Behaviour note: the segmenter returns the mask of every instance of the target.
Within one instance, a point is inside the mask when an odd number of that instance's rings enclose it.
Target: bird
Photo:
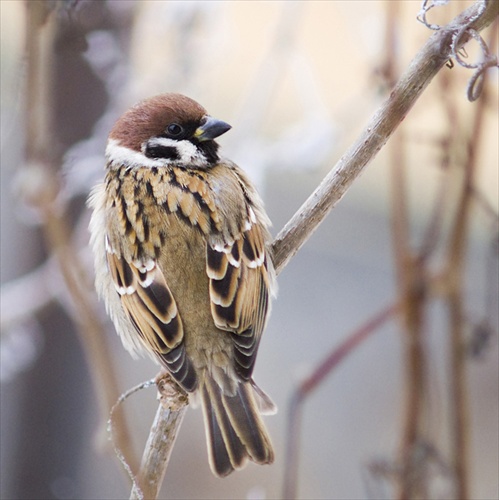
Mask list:
[[[92,211],[89,225],[91,246],[94,256],[96,289],[125,347],[133,356],[148,355],[169,372],[179,387],[189,395],[189,401],[202,407],[206,432],[209,464],[215,476],[223,477],[244,467],[249,460],[259,464],[271,464],[274,459],[273,445],[261,415],[276,413],[276,408],[271,399],[252,379],[258,349],[276,291],[276,274],[272,263],[270,225],[262,200],[245,172],[233,162],[219,155],[219,144],[214,140],[232,128],[229,124],[213,117],[193,99],[178,93],[164,93],[141,101],[123,114],[110,130],[106,150],[106,171],[104,181],[93,188],[87,201]]]

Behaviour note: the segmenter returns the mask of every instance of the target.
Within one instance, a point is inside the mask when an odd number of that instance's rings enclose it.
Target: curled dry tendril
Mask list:
[[[490,0],[480,0],[481,7],[474,17],[470,18],[466,24],[454,34],[452,41],[452,53],[453,57],[459,65],[466,68],[475,70],[468,83],[467,88],[467,94],[468,100],[472,102],[478,99],[481,94],[483,88],[484,76],[487,69],[494,67],[499,67],[497,55],[491,54],[486,43],[477,31],[471,28],[471,24],[477,20],[485,11]],[[481,56],[477,62],[471,63],[464,60],[462,55],[463,53],[459,46],[462,38],[465,34],[477,41],[481,51]],[[427,14],[432,8],[447,4],[449,0],[423,0],[421,9],[416,18],[429,29],[437,31],[443,27],[439,25],[430,23],[427,19]]]

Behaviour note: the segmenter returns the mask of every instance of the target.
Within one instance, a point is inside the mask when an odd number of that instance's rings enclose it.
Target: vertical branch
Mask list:
[[[482,136],[485,108],[487,104],[486,84],[487,73],[483,73],[483,94],[476,105],[470,136],[468,140],[466,153],[463,163],[463,169],[458,204],[452,226],[447,257],[448,261],[447,275],[448,283],[447,295],[446,299],[449,318],[449,330],[450,356],[449,371],[451,406],[450,422],[451,434],[451,460],[456,482],[456,497],[465,500],[470,497],[469,484],[469,410],[467,390],[465,335],[465,324],[464,281],[465,263],[473,195],[473,189],[477,173],[477,152]],[[494,46],[497,29],[491,32],[490,46]]]
[[[402,310],[405,333],[405,361],[406,371],[405,378],[406,384],[404,410],[404,420],[401,440],[400,461],[401,470],[398,487],[397,497],[401,500],[409,498],[427,498],[427,491],[426,478],[420,475],[416,461],[418,453],[418,446],[422,439],[421,432],[425,407],[426,383],[426,357],[424,336],[424,321],[427,293],[427,279],[423,261],[415,257],[408,257],[404,263],[403,274],[400,291],[401,295]]]
[[[26,43],[27,67],[25,120],[26,134],[25,153],[28,162],[41,161],[48,162],[52,156],[52,151],[47,146],[52,136],[51,94],[50,89],[51,83],[52,49],[56,26],[54,21],[51,17],[51,8],[48,2],[37,0],[26,3],[27,14],[26,19],[27,24]]]
[[[394,251],[397,279],[400,287],[403,281],[404,265],[409,253],[409,218],[407,205],[406,182],[405,135],[403,129],[398,129],[397,134],[397,140],[393,141],[388,150],[390,157],[391,170],[392,230],[392,242]],[[387,7],[387,25],[385,37],[385,47],[386,61],[383,66],[385,78],[390,88],[394,86],[397,78],[396,61],[396,22],[400,4],[396,2],[388,2]]]
[[[104,338],[104,328],[99,322],[94,303],[87,289],[87,284],[85,279],[88,275],[79,259],[78,253],[71,245],[71,233],[63,208],[58,200],[59,184],[57,177],[57,169],[60,159],[55,152],[57,142],[52,128],[53,112],[52,94],[54,42],[57,31],[57,17],[53,11],[53,3],[35,0],[26,2],[27,14],[26,44],[27,58],[26,105],[25,115],[26,137],[25,155],[27,160],[22,173],[23,193],[27,202],[36,207],[43,219],[42,227],[49,251],[55,256],[75,306],[78,332],[90,370],[101,413],[102,425],[107,421],[109,411],[119,395],[118,385],[108,348]],[[126,425],[123,410],[119,408],[116,415],[116,439],[132,469],[137,470],[137,465],[133,453],[130,436]]]
[[[391,169],[391,193],[392,241],[399,294],[401,301],[401,317],[403,332],[405,383],[403,405],[404,414],[400,448],[400,473],[397,486],[397,498],[401,499],[420,497],[427,497],[426,477],[418,476],[414,460],[421,437],[421,430],[425,406],[426,382],[425,369],[426,363],[424,342],[424,319],[426,296],[426,273],[424,260],[411,252],[410,243],[409,213],[407,203],[406,163],[405,150],[406,141],[404,130],[400,128],[397,132],[397,139],[391,145],[389,150]],[[385,39],[385,47],[386,61],[383,67],[386,79],[391,89],[397,80],[396,61],[396,28],[400,5],[396,2],[389,2],[387,6],[387,25]]]
[[[449,318],[450,363],[449,370],[451,411],[450,415],[451,443],[451,462],[454,470],[457,497],[464,500],[469,499],[468,469],[467,465],[468,457],[468,414],[466,390],[466,378],[464,334],[465,317],[463,295],[463,276],[467,234],[468,234],[471,196],[468,181],[471,176],[471,164],[468,163],[461,188],[459,204],[455,215],[448,255],[448,267],[447,271],[448,289],[446,298]]]

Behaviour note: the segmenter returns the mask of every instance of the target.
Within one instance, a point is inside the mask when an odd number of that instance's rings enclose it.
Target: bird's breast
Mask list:
[[[209,360],[214,360],[218,366],[229,365],[232,346],[230,335],[216,327],[212,316],[209,289],[209,281],[206,269],[207,238],[222,234],[222,225],[229,226],[227,219],[228,215],[222,206],[223,200],[215,200],[215,195],[211,190],[209,181],[200,172],[178,169],[139,169],[135,171],[130,169],[124,171],[106,186],[109,195],[109,220],[112,247],[119,246],[121,254],[129,261],[155,259],[175,300],[184,329],[184,340],[187,354],[198,368],[209,365]]]

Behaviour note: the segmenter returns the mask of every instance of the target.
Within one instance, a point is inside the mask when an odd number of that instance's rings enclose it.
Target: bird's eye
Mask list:
[[[168,125],[167,130],[168,134],[175,137],[179,136],[183,131],[184,130],[183,127],[175,123],[171,123],[173,124]]]

